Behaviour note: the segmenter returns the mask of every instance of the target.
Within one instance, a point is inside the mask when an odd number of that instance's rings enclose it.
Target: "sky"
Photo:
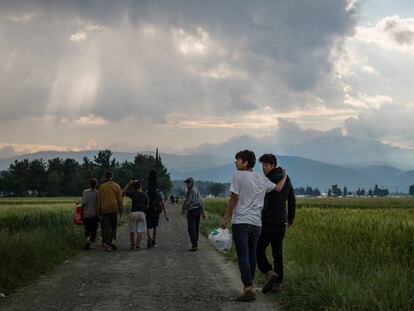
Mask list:
[[[377,141],[405,148],[414,148],[414,89],[412,85],[414,66],[414,6],[408,0],[331,0],[195,1],[116,1],[112,0],[94,1],[15,1],[2,0],[0,7],[0,158],[43,150],[87,150],[108,148],[119,151],[149,150],[158,147],[165,152],[178,152],[191,149],[205,143],[220,143],[241,135],[264,137],[282,136],[294,127],[299,138],[311,130],[326,135],[339,135]]]

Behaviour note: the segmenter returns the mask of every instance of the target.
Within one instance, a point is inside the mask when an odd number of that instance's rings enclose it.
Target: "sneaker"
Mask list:
[[[130,250],[134,250],[135,246],[134,242],[133,244],[132,242],[130,245]]]
[[[198,250],[197,246],[192,246],[189,250],[190,252],[194,252]]]
[[[91,248],[90,242],[88,241],[87,241],[84,247],[84,250],[90,250]]]
[[[157,247],[158,246],[155,241],[156,240],[152,240],[152,247]]]
[[[104,251],[111,252],[113,251],[112,247],[109,245],[105,245],[104,247]]]
[[[148,249],[152,248],[153,245],[152,240],[153,239],[148,239],[147,243],[147,247]]]
[[[117,250],[117,246],[115,244],[111,243],[110,246],[112,249],[113,250]]]
[[[141,247],[140,246],[136,246],[135,250],[138,251],[142,250],[141,249]]]
[[[270,271],[266,273],[266,280],[263,286],[262,291],[263,294],[269,293],[272,289],[273,284],[275,284],[278,280],[278,276],[274,271]]]
[[[253,286],[248,286],[250,287],[246,287],[243,292],[239,297],[237,297],[236,301],[243,302],[255,301],[256,299],[256,295],[253,289]]]

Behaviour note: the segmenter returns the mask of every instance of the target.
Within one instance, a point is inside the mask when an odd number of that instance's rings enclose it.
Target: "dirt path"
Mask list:
[[[233,300],[242,289],[238,271],[234,265],[228,262],[208,244],[205,238],[201,238],[199,251],[192,253],[187,251],[188,243],[185,220],[179,216],[178,206],[171,206],[170,211],[170,222],[160,221],[159,247],[149,250],[129,251],[129,242],[126,225],[122,228],[118,238],[118,251],[110,253],[97,250],[84,253],[72,261],[63,265],[47,276],[0,302],[0,310],[210,310],[275,310],[275,304],[258,292],[258,301],[250,303],[238,303]]]

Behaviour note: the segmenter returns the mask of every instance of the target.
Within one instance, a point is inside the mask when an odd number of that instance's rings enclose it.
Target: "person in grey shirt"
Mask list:
[[[83,220],[85,232],[86,242],[85,246],[85,250],[93,249],[93,243],[95,242],[97,229],[98,228],[99,220],[97,212],[98,196],[98,190],[96,189],[97,185],[97,178],[91,178],[89,182],[90,188],[83,191],[81,202],[81,206],[83,210],[83,215],[84,219]]]
[[[204,208],[204,204],[201,198],[201,196],[198,190],[194,185],[194,180],[190,177],[185,180],[186,186],[188,190],[186,195],[186,199],[182,206],[182,214],[187,213],[188,232],[192,246],[188,251],[195,251],[198,249],[199,227],[200,217],[204,217],[202,218],[205,219]]]

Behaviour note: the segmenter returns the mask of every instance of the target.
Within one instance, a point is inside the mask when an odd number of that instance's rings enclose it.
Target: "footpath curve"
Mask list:
[[[159,238],[157,239],[158,247],[150,250],[129,251],[129,239],[126,226],[122,227],[118,236],[118,251],[109,253],[98,250],[85,252],[71,261],[61,266],[49,274],[0,302],[0,310],[141,310],[206,310],[210,311],[223,310],[277,310],[275,302],[264,296],[258,291],[256,302],[245,303],[235,302],[235,298],[241,291],[242,286],[237,268],[234,264],[226,261],[207,241],[205,237],[200,236],[200,243],[198,252],[188,252],[188,239],[185,219],[179,215],[179,207],[175,205],[169,207],[170,221],[166,222],[161,217]],[[145,246],[143,240],[141,247]]]

